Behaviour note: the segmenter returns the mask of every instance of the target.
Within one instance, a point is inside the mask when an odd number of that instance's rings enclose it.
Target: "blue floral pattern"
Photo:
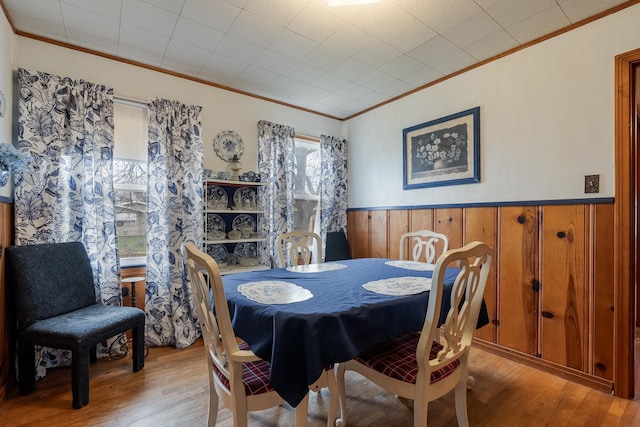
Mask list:
[[[323,241],[326,241],[326,233],[334,231],[346,230],[347,224],[347,207],[348,203],[347,190],[347,141],[336,138],[331,136],[321,135],[320,149],[321,155],[320,205],[320,233]]]
[[[265,214],[258,226],[258,231],[268,237],[262,251],[263,263],[268,262],[273,266],[278,265],[278,255],[276,251],[276,238],[281,234],[293,230],[294,224],[294,207],[293,196],[295,165],[295,131],[293,127],[273,123],[266,121],[258,121],[258,165],[262,180],[266,185],[258,188],[260,203],[264,208]]]
[[[194,317],[196,313],[191,288],[180,249],[182,244],[189,242],[201,246],[203,237],[204,216],[202,179],[203,173],[203,149],[200,113],[202,108],[198,106],[188,106],[175,101],[154,99],[149,104],[148,203],[147,219],[146,316],[146,342],[152,346],[174,345],[179,348],[184,348],[192,344],[201,334]]]
[[[97,302],[106,305],[121,305],[120,272],[117,239],[115,231],[115,207],[112,166],[113,140],[113,90],[104,86],[70,78],[64,78],[42,72],[33,73],[21,68],[17,72],[19,85],[18,148],[23,153],[29,154],[33,160],[25,170],[15,172],[14,200],[16,244],[20,245],[78,241],[82,241],[86,247],[94,274]],[[70,352],[44,348],[36,354],[37,378],[43,377],[48,367],[70,365]],[[107,342],[99,349],[101,357],[107,353]]]

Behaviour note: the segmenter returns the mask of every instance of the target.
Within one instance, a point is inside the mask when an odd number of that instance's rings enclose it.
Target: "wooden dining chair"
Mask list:
[[[311,264],[314,257],[317,263],[322,262],[322,242],[320,236],[316,233],[298,230],[295,230],[279,235],[276,240],[276,246],[278,250],[280,267],[285,267],[294,265],[298,265],[300,259],[305,265]]]
[[[449,244],[448,239],[446,235],[434,232],[430,230],[420,230],[418,231],[408,232],[402,235],[400,239],[400,253],[399,258],[402,260],[407,259],[405,255],[407,240],[411,240],[409,242],[411,249],[410,253],[413,261],[420,261],[424,255],[424,262],[432,264],[436,262],[438,255],[447,252]],[[441,251],[437,250],[439,246],[443,247]]]
[[[426,316],[422,330],[369,348],[354,359],[339,364],[337,371],[342,427],[347,426],[345,371],[356,371],[378,385],[399,396],[414,400],[414,426],[426,427],[428,403],[455,389],[456,416],[459,426],[468,426],[466,398],[467,364],[472,339],[483,299],[483,295],[493,257],[493,249],[480,242],[472,242],[461,248],[448,251],[438,258],[433,275]],[[441,342],[435,339],[444,293],[445,271],[450,265],[460,269],[452,288],[450,300],[450,307],[443,325]]]
[[[200,250],[192,243],[187,243],[182,246],[182,251],[187,267],[192,286],[195,303],[204,341],[209,369],[210,400],[209,407],[208,426],[212,427],[216,424],[219,398],[223,400],[224,405],[232,411],[234,427],[246,427],[248,422],[247,412],[266,409],[284,404],[285,400],[274,390],[269,381],[270,373],[270,364],[254,354],[245,342],[235,336],[231,323],[230,315],[220,272],[214,259]],[[308,394],[295,409],[295,427],[307,426]],[[211,308],[209,284],[213,295],[215,315]]]

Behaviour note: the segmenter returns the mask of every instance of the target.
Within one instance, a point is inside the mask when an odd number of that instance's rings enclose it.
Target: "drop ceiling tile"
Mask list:
[[[184,6],[185,0],[142,0],[145,2],[155,6],[166,10],[174,14],[179,14]],[[115,1],[111,0],[106,2],[103,0],[90,0],[97,3],[117,3],[123,0]],[[84,2],[87,0],[73,0],[79,2]],[[68,1],[70,0],[63,0]]]
[[[172,39],[196,46],[209,52],[213,52],[223,38],[225,33],[199,23],[180,17],[172,35]]]
[[[320,46],[319,46],[300,60],[303,62],[320,69],[324,71],[328,71],[333,69],[343,63],[347,58],[346,56],[336,51]]]
[[[402,81],[406,82],[415,87],[423,86],[444,76],[443,74],[427,66],[425,66],[403,77]]]
[[[349,23],[344,23],[346,24],[339,28],[323,42],[328,46],[332,46],[340,52],[346,55],[351,56],[360,51],[371,43],[370,35],[361,29]]]
[[[415,88],[415,86],[409,84],[403,81],[399,80],[395,80],[395,81],[388,85],[377,90],[376,92],[381,93],[389,97],[393,97],[398,96],[411,90]]]
[[[258,57],[262,50],[259,46],[233,36],[227,34],[219,44],[216,49],[216,52],[243,62],[250,63]]]
[[[282,74],[286,76],[294,79],[300,81],[310,84],[322,75],[325,72],[317,68],[301,62],[297,62]]]
[[[97,37],[117,42],[118,38],[120,24],[118,20],[94,13],[85,9],[63,3],[61,4],[65,23],[67,28],[88,34],[92,34]],[[72,42],[77,43],[78,39]]]
[[[477,60],[480,61],[487,59],[514,48],[518,46],[518,42],[509,34],[505,31],[501,31],[491,35],[484,39],[470,45],[464,48],[465,52],[466,52]]]
[[[297,93],[304,87],[306,83],[281,75],[276,78],[276,80],[269,85],[269,89],[270,88],[287,97],[287,98]]]
[[[614,7],[624,2],[626,0],[592,0],[588,1],[582,0],[558,0],[558,3],[570,21],[574,23],[606,10]]]
[[[60,1],[42,0],[33,0],[29,1],[21,0],[5,0],[4,4],[11,12],[12,19],[14,14],[20,14],[24,16],[28,15],[39,20],[59,25],[64,25]]]
[[[333,92],[339,90],[348,85],[351,82],[340,77],[330,73],[325,73],[313,82],[313,85],[321,88],[330,92]]]
[[[185,65],[199,73],[201,69],[206,65],[211,53],[208,51],[195,46],[190,45],[174,39],[172,39],[167,48],[163,61],[172,60],[184,63]]]
[[[404,10],[394,4],[390,3],[384,3],[384,7],[378,8],[365,9],[352,20],[353,24],[388,44],[403,53],[405,53],[435,36],[436,32],[419,20]],[[393,15],[393,25],[389,25],[389,17]]]
[[[163,55],[165,52],[169,44],[170,38],[139,27],[124,23],[122,23],[120,28],[119,43],[141,50],[146,49],[151,53]]]
[[[502,0],[497,2],[485,9],[502,27],[509,27],[549,8],[557,5],[556,0]]]
[[[117,40],[103,38],[84,32],[68,28],[67,29],[67,39],[69,43],[99,52],[114,55],[118,55],[118,44]]]
[[[234,80],[239,77],[244,70],[248,67],[249,63],[225,56],[218,53],[213,53],[205,65],[205,69],[214,69],[227,76],[232,76]]]
[[[301,59],[307,55],[320,45],[319,44],[293,32],[285,29],[280,33],[268,47],[270,49],[290,57],[297,59]]]
[[[123,58],[142,63],[146,64],[151,66],[160,67],[162,63],[163,54],[159,53],[152,52],[147,49],[142,49],[138,47],[128,45],[125,43],[120,42],[118,46],[118,56]]]
[[[288,69],[294,65],[296,61],[291,58],[276,52],[268,50],[263,50],[253,62],[253,66],[254,65],[279,74],[282,74]]]
[[[270,21],[282,26],[285,27],[300,13],[307,3],[306,1],[292,0],[249,0],[245,7],[247,10]]]
[[[235,80],[231,86],[232,88],[253,94],[260,94],[261,91],[264,90],[265,86],[257,83],[239,78]]]
[[[122,4],[122,0],[112,0],[108,1],[100,0],[63,0],[61,3],[62,7],[64,4],[73,5],[110,18],[113,19],[119,20],[121,16]],[[180,3],[178,0],[176,3]]]
[[[567,18],[557,5],[533,16],[506,29],[509,34],[517,41],[522,44],[559,29],[570,24]]]
[[[318,43],[322,43],[325,40],[333,33],[344,24],[343,20],[321,8],[315,5],[311,4],[301,10],[287,26],[288,29],[309,39]]]
[[[317,86],[309,85],[301,89],[296,95],[302,99],[308,100],[314,103],[319,99],[326,97],[330,92]]]
[[[246,81],[252,82],[263,86],[267,86],[273,83],[279,76],[278,74],[269,71],[252,65],[249,65],[240,75],[239,79]]]
[[[12,20],[15,26],[23,31],[52,39],[58,41],[67,42],[67,37],[66,30],[62,22],[58,23],[43,20],[27,15],[16,13],[12,15]]]
[[[138,0],[128,0],[122,4],[122,22],[130,24],[160,34],[167,36],[171,36],[178,20],[178,15],[169,12],[165,10],[151,5]]]
[[[447,57],[451,52],[459,49],[455,44],[441,36],[437,36],[409,52],[407,55],[425,65],[429,65],[440,61]]]
[[[475,62],[474,58],[460,49],[452,51],[445,57],[429,65],[433,69],[441,74],[446,75],[453,73],[474,64]]]
[[[382,65],[402,56],[402,53],[396,49],[385,43],[374,39],[373,42],[365,47],[353,56],[356,59],[375,68],[377,68]]]
[[[222,31],[226,31],[231,27],[241,11],[240,8],[222,0],[186,0],[180,16],[182,16],[210,27]]]
[[[333,68],[332,73],[348,80],[357,80],[366,74],[372,71],[374,69],[372,67],[352,58],[347,58],[345,61]]]
[[[361,85],[361,81],[351,83],[340,89],[340,92],[345,96],[349,98],[349,99],[358,98],[365,95],[369,92],[370,89],[365,87]]]
[[[374,70],[369,73],[358,80],[358,84],[363,86],[371,90],[375,90],[388,85],[395,79],[387,74],[382,72],[378,70]]]
[[[248,41],[259,46],[266,47],[275,39],[282,30],[282,28],[273,23],[262,18],[248,11],[242,11],[229,29],[229,33],[237,37]]]
[[[441,33],[471,17],[481,12],[481,8],[472,0],[424,0],[420,1],[410,0],[396,0],[397,4],[434,30]]]
[[[469,45],[485,38],[502,30],[502,29],[486,12],[481,12],[467,19],[455,26],[450,28],[441,34],[442,36],[450,41],[457,46],[463,48]]]
[[[379,67],[380,71],[381,71],[393,77],[400,79],[410,74],[423,67],[425,65],[407,55],[403,55]]]

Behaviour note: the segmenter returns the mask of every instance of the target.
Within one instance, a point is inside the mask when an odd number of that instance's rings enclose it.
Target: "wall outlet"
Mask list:
[[[585,178],[585,187],[584,192],[587,193],[599,193],[599,175],[586,175]]]

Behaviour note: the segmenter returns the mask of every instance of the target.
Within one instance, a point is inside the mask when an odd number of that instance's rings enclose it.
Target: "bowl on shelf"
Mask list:
[[[239,230],[232,230],[227,233],[229,239],[233,240],[237,240],[241,238],[242,238],[242,232]]]
[[[256,257],[248,257],[238,256],[237,259],[238,264],[243,267],[251,267],[259,265],[260,262],[260,258]]]

